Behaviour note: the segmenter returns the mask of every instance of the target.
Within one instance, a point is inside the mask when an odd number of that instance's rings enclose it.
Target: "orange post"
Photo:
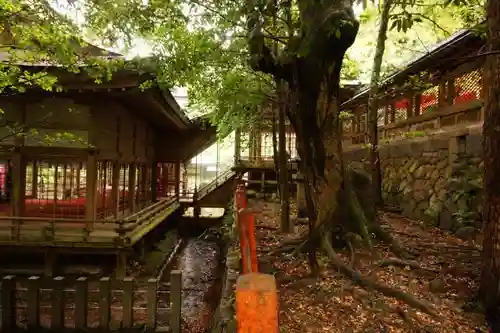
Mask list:
[[[238,325],[238,333],[278,333],[278,299],[275,279],[273,275],[257,273],[250,273],[252,274],[243,275],[238,278],[236,288],[236,313]]]
[[[258,266],[256,248],[255,225],[255,217],[253,213],[247,212],[247,224],[245,230],[247,234],[248,240],[248,244],[250,252],[250,257],[252,272],[258,272]]]
[[[240,209],[238,213],[238,227],[240,239],[240,245],[241,255],[243,267],[243,274],[254,272],[258,272],[258,268],[256,248],[254,218],[253,214],[246,209]]]
[[[250,273],[251,267],[249,264],[251,259],[250,254],[246,228],[247,224],[246,221],[246,217],[245,213],[240,209],[237,213],[237,224],[239,236],[240,246],[241,257],[243,269],[243,274]]]

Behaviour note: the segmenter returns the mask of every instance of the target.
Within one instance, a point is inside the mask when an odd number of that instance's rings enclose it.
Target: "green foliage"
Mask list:
[[[133,68],[140,73],[153,72],[157,74],[157,82],[145,81],[140,88],[146,89],[158,83],[160,87],[168,89],[181,85],[188,89],[190,102],[187,111],[207,115],[213,124],[217,124],[220,135],[224,136],[236,128],[246,128],[257,125],[262,119],[263,106],[276,100],[274,83],[271,77],[255,72],[249,65],[247,20],[250,7],[258,6],[263,18],[265,43],[279,55],[296,55],[308,51],[306,42],[300,43],[301,20],[295,0],[289,8],[286,1],[279,1],[276,8],[271,2],[240,0],[213,0],[208,2],[196,0],[145,1],[137,0],[70,0],[20,0],[0,0],[0,16],[4,23],[2,37],[5,52],[9,53],[8,60],[1,63],[0,88],[1,93],[22,92],[34,88],[57,92],[63,89],[55,72],[39,66],[36,70],[21,68],[19,64],[42,64],[56,65],[72,73],[86,73],[97,83],[108,81],[116,70],[126,67]],[[394,28],[388,37],[392,44],[387,48],[384,74],[401,67],[403,61],[416,54],[416,50],[432,44],[468,22],[476,22],[479,16],[481,0],[407,0],[396,3],[392,11],[391,23]],[[367,61],[373,52],[378,12],[375,6],[369,5],[360,18],[362,25],[358,40],[344,60],[341,77],[346,80],[369,77],[370,65]],[[122,44],[130,50],[140,37],[152,48],[153,56],[147,59],[137,59],[126,63],[121,58],[112,60],[94,56],[86,51],[82,36],[92,37],[102,45],[115,46]],[[86,19],[76,24],[52,8],[65,8],[65,13],[76,13]],[[327,29],[339,39],[340,26],[346,23],[340,20]]]
[[[26,0],[22,1],[12,0],[0,0],[0,94],[7,95],[25,93],[31,90],[39,90],[51,92],[60,92],[64,90],[59,75],[66,73],[83,74],[88,76],[98,83],[110,80],[113,72],[125,65],[123,59],[103,59],[94,54],[96,49],[92,50],[82,39],[80,29],[53,9],[49,0]],[[0,141],[12,137],[32,136],[36,140],[40,139],[36,127],[47,120],[45,116],[31,124],[23,124],[5,119],[5,115],[2,111],[0,122],[8,133]],[[81,143],[82,139],[70,133],[63,132],[44,136],[41,143],[51,145],[64,141],[70,143]]]

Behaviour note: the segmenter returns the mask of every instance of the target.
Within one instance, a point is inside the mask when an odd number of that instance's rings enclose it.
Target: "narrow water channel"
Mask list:
[[[222,245],[218,235],[210,229],[195,236],[191,235],[187,237],[186,245],[180,252],[173,268],[182,270],[182,281],[183,285],[182,302],[182,309],[183,333],[199,333],[208,332],[212,325],[213,314],[218,304],[220,298],[222,277],[224,267],[221,253]]]

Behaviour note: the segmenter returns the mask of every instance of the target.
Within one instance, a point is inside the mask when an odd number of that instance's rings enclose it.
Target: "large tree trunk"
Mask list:
[[[483,138],[485,172],[484,176],[485,198],[484,231],[485,236],[483,246],[483,268],[481,278],[480,295],[484,305],[487,319],[490,323],[494,332],[500,332],[500,189],[498,185],[500,181],[500,61],[500,6],[499,0],[488,0],[486,7],[488,34],[487,44],[490,52],[495,54],[487,56],[484,72],[485,103],[484,108],[485,116],[483,130]]]
[[[379,143],[378,134],[378,96],[381,67],[386,44],[389,16],[390,8],[392,5],[393,0],[387,0],[382,3],[382,12],[380,18],[380,24],[373,64],[370,86],[368,111],[369,123],[370,149],[370,155],[372,183],[373,199],[375,207],[376,208],[382,205],[381,167],[380,162],[378,148]]]
[[[287,81],[295,104],[288,115],[297,136],[299,154],[303,164],[306,181],[306,199],[308,203],[309,217],[316,235],[318,230],[341,216],[342,201],[345,197],[343,171],[341,137],[339,118],[339,91],[340,71],[345,53],[355,40],[359,25],[354,15],[350,1],[320,1],[298,0],[301,26],[301,34],[297,37],[292,37],[287,50],[280,59],[265,45],[262,30],[262,21],[256,0],[249,0],[250,15],[248,24],[250,35],[249,46],[252,57],[251,62],[254,69],[272,74],[276,80],[283,79]],[[318,236],[315,247],[319,246],[320,240]]]

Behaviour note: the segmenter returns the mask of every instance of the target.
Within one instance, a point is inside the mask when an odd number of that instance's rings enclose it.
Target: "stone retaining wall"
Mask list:
[[[383,193],[384,199],[387,204],[399,206],[407,217],[431,222],[445,229],[453,229],[464,226],[473,225],[480,220],[482,211],[481,202],[483,169],[480,127],[466,127],[432,136],[401,140],[381,145],[379,150],[383,177]],[[370,170],[368,149],[364,147],[344,152],[346,160],[354,165],[363,162],[362,167]]]

